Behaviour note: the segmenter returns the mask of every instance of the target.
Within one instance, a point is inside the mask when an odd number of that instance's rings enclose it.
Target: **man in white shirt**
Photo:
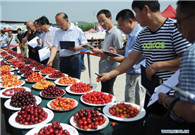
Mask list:
[[[39,48],[43,48],[48,47],[50,49],[51,49],[55,35],[55,34],[58,29],[58,28],[51,26],[47,17],[45,16],[43,16],[39,18],[38,21],[38,25],[43,33],[43,35],[40,41],[39,39],[38,42],[39,40],[38,44],[39,42],[38,46]],[[57,55],[56,53],[56,55],[53,66],[55,69],[59,70],[59,54]],[[47,63],[49,59],[49,58],[41,62],[43,64],[47,64]]]
[[[69,75],[73,77],[78,78],[80,79],[81,69],[81,57],[79,54],[80,51],[78,51],[84,48],[82,46],[87,44],[87,40],[82,30],[76,26],[72,23],[70,23],[68,17],[65,13],[61,12],[56,15],[56,22],[58,26],[60,29],[56,31],[52,48],[51,47],[51,52],[50,57],[48,63],[51,67],[57,51],[58,50],[59,50],[60,58],[60,71]],[[60,41],[72,41],[75,43],[75,47],[69,47],[69,49],[62,49],[60,45]]]
[[[13,51],[17,51],[17,45],[18,45],[16,36],[14,35],[13,35],[12,31],[8,31],[8,36],[6,40],[6,42],[8,46],[8,48],[12,49]]]
[[[0,47],[3,48],[7,47],[6,41],[7,37],[5,34],[5,32],[1,30],[0,44]]]

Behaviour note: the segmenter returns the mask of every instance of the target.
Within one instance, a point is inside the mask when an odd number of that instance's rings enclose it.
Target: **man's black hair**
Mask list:
[[[111,12],[110,11],[106,9],[103,9],[98,12],[96,17],[97,17],[101,14],[103,14],[107,17],[105,18],[110,18],[111,16]]]
[[[49,25],[50,24],[49,21],[46,16],[43,16],[39,18],[39,22],[41,25],[45,25],[45,24]]]
[[[62,12],[61,12],[57,14],[56,14],[55,18],[60,15],[63,14],[63,18],[66,19],[68,18],[68,15],[66,13]]]
[[[179,9],[182,13],[190,15],[189,14],[195,13],[195,9],[194,11],[195,6],[195,2],[193,1],[185,1],[179,0],[177,3],[177,4],[180,8]]]
[[[21,31],[21,28],[18,28],[17,31]]]
[[[142,11],[145,5],[147,5],[153,13],[154,12],[160,11],[160,4],[158,0],[151,0],[153,1],[149,0],[146,0],[142,1],[138,0],[134,0],[132,4],[132,9],[138,8],[138,9]]]
[[[125,10],[122,10],[118,13],[116,17],[116,21],[120,18],[122,18],[123,21],[126,21],[130,19],[135,20],[135,17],[132,11],[128,9],[123,9]]]
[[[35,24],[36,21],[38,25],[39,22],[39,19],[37,19],[33,22]]]
[[[1,32],[2,34],[6,34],[5,33],[2,29]]]

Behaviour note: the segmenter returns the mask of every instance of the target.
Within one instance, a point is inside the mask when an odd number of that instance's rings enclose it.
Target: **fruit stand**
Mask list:
[[[106,122],[109,123],[104,127],[105,124],[101,124],[100,129],[95,129],[91,131],[82,129],[83,130],[77,129],[77,130],[80,135],[88,135],[92,134],[103,135],[109,135],[113,134],[120,135],[118,134],[124,135],[128,134],[137,135],[141,135],[144,133],[143,122],[143,118],[133,119],[131,121],[115,120],[105,117],[108,119],[104,119],[103,115],[105,116],[103,109],[105,105],[99,105],[101,106],[95,105],[86,104],[82,101],[83,97],[81,100],[81,94],[72,94],[68,92],[64,92],[59,90],[59,94],[61,91],[62,93],[62,98],[59,98],[58,97],[59,101],[63,98],[69,98],[76,100],[74,106],[75,107],[69,108],[70,109],[64,111],[56,110],[51,109],[53,116],[52,120],[47,123],[51,123],[55,121],[58,122],[66,124],[71,125],[70,119],[71,120],[74,116],[78,118],[77,113],[82,110],[88,111],[90,111],[85,109],[93,109],[95,113],[97,110],[101,114],[102,114],[100,119],[103,119],[103,123]],[[3,111],[2,115],[5,115],[6,131],[12,134],[13,135],[24,135],[32,129],[21,129],[10,125],[9,120],[10,116],[16,112],[16,109],[15,111],[8,109],[6,108],[8,107],[3,106]],[[34,83],[32,83],[28,82],[26,78],[21,78],[19,79],[26,82],[23,86],[30,89],[33,95],[37,96],[40,98],[41,96],[41,101],[39,105],[37,106],[41,107],[46,108],[49,110],[48,103],[55,99],[47,98],[43,93],[40,95],[41,90],[33,88]],[[61,85],[57,85],[55,82],[56,80],[49,79],[47,78],[46,80],[51,82],[56,85],[56,87],[60,89],[65,90],[69,87],[69,91],[70,90],[70,86]],[[6,98],[1,98],[2,106],[8,99]],[[15,75],[19,75],[17,70],[12,71]],[[54,89],[55,86],[51,86],[47,89]],[[78,84],[83,87],[85,86],[82,84]],[[83,122],[86,121],[83,117]],[[64,100],[64,102],[68,102],[70,101],[65,101],[65,99]],[[106,95],[102,95],[102,99],[104,96]],[[72,99],[71,102],[75,102]],[[50,118],[50,115],[46,116]],[[43,121],[45,119],[45,115],[44,117]],[[85,96],[88,98],[90,97]],[[105,104],[107,104],[106,101]]]

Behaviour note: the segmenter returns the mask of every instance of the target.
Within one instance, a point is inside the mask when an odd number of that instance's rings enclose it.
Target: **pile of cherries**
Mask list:
[[[64,74],[59,71],[57,71],[53,72],[53,73],[49,75],[49,78],[60,78],[66,76]]]
[[[35,68],[35,70],[42,70],[47,66],[43,65],[37,65]]]
[[[41,64],[36,61],[34,61],[30,63],[30,66],[32,67],[36,67]]]
[[[111,94],[107,94],[103,92],[93,91],[94,92],[90,92],[83,95],[82,97],[85,102],[92,104],[106,104],[112,102],[112,100],[113,96]]]
[[[44,127],[39,130],[39,132],[34,134],[35,135],[70,135],[70,134],[65,128],[63,131],[62,125],[61,127],[60,122],[52,122],[52,124]]]
[[[22,92],[14,93],[14,94],[11,98],[11,100],[10,105],[16,107],[21,107],[31,105],[35,103],[36,101],[35,97],[33,96],[32,92],[24,91],[20,91]]]
[[[31,67],[29,66],[25,66],[24,68],[20,69],[20,73],[24,73],[29,71],[30,69],[31,71]]]
[[[7,60],[12,59],[14,57],[10,55],[9,55],[4,58]]]
[[[61,96],[65,93],[64,92],[63,90],[52,85],[50,85],[42,91],[42,96],[47,97],[56,97]]]
[[[25,72],[23,76],[25,77],[28,77],[33,73],[35,72],[31,69],[32,70],[26,71]]]
[[[99,114],[99,111],[95,111],[94,109],[80,109],[80,111],[78,113],[74,114],[74,121],[76,122],[76,126],[82,129],[86,129],[84,130],[91,129],[97,129],[99,125],[101,125],[105,123],[106,119],[103,115]]]
[[[133,106],[134,105],[123,103],[119,103],[115,105],[113,105],[113,106],[109,108],[109,113],[113,115],[114,116],[122,118],[132,118],[136,116],[139,112],[138,108]]]
[[[37,105],[37,104],[32,105],[34,106],[28,106],[22,107],[20,111],[18,113],[15,119],[19,124],[30,125],[36,124],[41,122],[45,120],[48,116],[48,115],[44,110],[44,109],[38,106]]]
[[[81,83],[77,83],[73,84],[70,88],[70,91],[77,93],[82,93],[89,92],[92,88],[92,86],[91,85],[80,82]]]

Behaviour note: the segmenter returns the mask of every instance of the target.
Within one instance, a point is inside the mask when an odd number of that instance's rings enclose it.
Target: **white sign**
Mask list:
[[[50,57],[50,49],[47,47],[43,48],[39,50],[38,50],[40,61],[42,61]]]
[[[36,37],[29,41],[28,44],[29,45],[33,48],[35,48],[38,44],[37,39],[40,38],[36,36]]]
[[[177,70],[171,77],[162,84],[159,86],[155,88],[155,92],[153,94],[150,99],[150,101],[147,106],[148,107],[158,100],[158,97],[159,93],[165,93],[165,94],[169,92],[172,86],[176,86],[178,83],[178,79],[180,72],[180,70]]]

